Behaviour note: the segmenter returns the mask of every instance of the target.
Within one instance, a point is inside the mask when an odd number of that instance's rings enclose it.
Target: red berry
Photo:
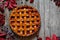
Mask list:
[[[34,1],[35,0],[30,0],[30,3],[33,3]]]
[[[57,37],[54,33],[52,36],[52,40],[57,40]]]
[[[51,40],[51,38],[50,37],[46,37],[46,40]]]
[[[37,40],[42,40],[42,38],[38,38]]]

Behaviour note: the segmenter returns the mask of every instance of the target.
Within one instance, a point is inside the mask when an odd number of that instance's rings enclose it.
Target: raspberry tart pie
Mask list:
[[[13,32],[20,36],[28,36],[32,35],[37,32],[40,28],[40,23],[41,25],[40,19],[40,15],[38,11],[34,8],[33,7],[24,5],[25,6],[21,6],[14,9],[13,10],[10,15],[10,26]]]

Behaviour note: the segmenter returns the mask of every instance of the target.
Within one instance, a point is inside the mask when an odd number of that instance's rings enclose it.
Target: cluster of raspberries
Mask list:
[[[17,5],[16,0],[0,0],[0,2],[2,2],[0,5],[0,11],[3,12],[4,12],[4,9],[5,7],[9,9],[10,10],[11,10],[16,7],[17,7]],[[34,1],[35,0],[30,0],[30,3],[33,3]],[[25,0],[27,1],[29,0]]]

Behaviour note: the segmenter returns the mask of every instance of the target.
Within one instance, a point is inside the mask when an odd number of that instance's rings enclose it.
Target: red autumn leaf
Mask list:
[[[10,10],[16,7],[17,5],[15,0],[6,0],[5,5],[9,10]]]
[[[8,9],[13,9],[13,6],[9,4]]]

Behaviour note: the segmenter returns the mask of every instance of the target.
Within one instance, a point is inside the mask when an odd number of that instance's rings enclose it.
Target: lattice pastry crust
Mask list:
[[[38,11],[34,8],[29,6],[23,5],[25,6],[21,6],[14,9],[13,10],[10,15],[10,26],[13,32],[20,36],[29,36],[35,33],[39,30],[40,26],[40,15]]]

